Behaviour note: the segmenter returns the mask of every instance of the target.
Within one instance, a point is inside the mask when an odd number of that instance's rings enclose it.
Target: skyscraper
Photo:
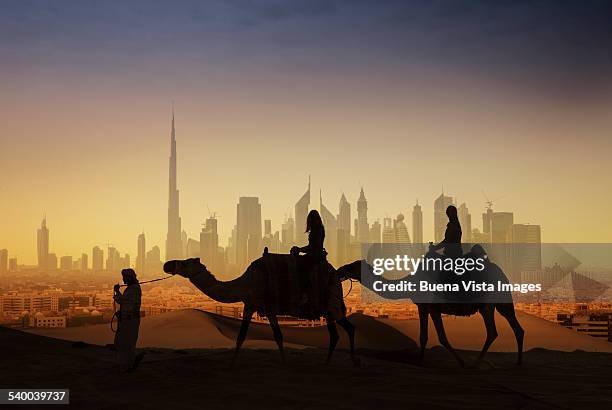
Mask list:
[[[74,267],[73,266],[72,256],[62,256],[60,259],[60,269],[63,270],[70,270]]]
[[[393,222],[393,226],[395,234],[395,242],[399,244],[410,244],[410,238],[407,227],[404,221],[404,215],[400,213],[397,217]]]
[[[278,231],[272,233],[272,220],[264,220],[264,236],[262,242],[262,247],[267,247],[270,252],[274,253],[278,253],[280,249],[280,236]]]
[[[445,234],[446,226],[448,222],[448,218],[446,215],[446,210],[449,205],[453,205],[453,198],[451,197],[445,196],[443,191],[440,196],[434,201],[434,234],[435,242],[437,243],[441,242],[444,238]]]
[[[490,259],[501,267],[505,271],[511,272],[512,268],[512,244],[512,229],[514,222],[513,213],[509,212],[492,212],[490,222],[491,248],[489,255]]]
[[[308,181],[308,189],[302,196],[295,205],[295,239],[294,243],[299,246],[304,246],[307,242],[307,235],[305,232],[307,215],[309,211],[310,197],[310,175]]]
[[[123,258],[120,258],[120,264],[118,269],[130,268],[131,266],[130,260],[130,255],[126,253]]]
[[[173,107],[172,112],[171,143],[171,151],[169,159],[169,191],[168,214],[168,228],[166,242],[166,259],[181,259],[183,256],[183,247],[181,235],[181,219],[179,215],[179,192],[177,188],[177,164],[176,141],[175,128],[174,109]]]
[[[412,222],[413,238],[414,244],[423,244],[423,216],[422,209],[417,200],[412,212]]]
[[[57,270],[58,266],[58,262],[57,255],[54,253],[49,253],[47,259],[47,270]]]
[[[540,270],[542,265],[541,244],[541,229],[539,225],[521,224],[515,224],[512,226],[513,252],[512,265],[515,272],[534,271]]]
[[[197,258],[201,257],[201,248],[200,241],[192,238],[188,238],[186,242],[185,250],[184,253],[184,257],[187,258]]]
[[[359,243],[364,244],[369,243],[369,226],[367,218],[367,201],[365,197],[363,187],[361,189],[359,198],[357,202],[357,215],[358,213],[357,222],[358,220],[356,236]]]
[[[94,272],[98,272],[102,271],[104,267],[103,264],[103,251],[100,247],[96,246],[92,249],[92,269]]]
[[[144,277],[146,273],[146,241],[144,232],[138,236],[137,245],[136,271],[139,276]]]
[[[322,202],[322,194],[320,191],[320,213],[325,230],[326,233],[324,246],[328,252],[328,256],[329,260],[333,263],[337,263],[337,236],[338,232],[337,219]]]
[[[370,227],[370,234],[369,239],[371,244],[377,244],[381,243],[381,239],[382,229],[380,222],[377,220],[375,221],[374,221]]]
[[[483,231],[482,229],[483,234],[488,234],[489,236],[488,240],[490,243],[491,239],[490,237],[491,231],[491,223],[493,216],[493,211],[491,207],[489,207],[491,206],[487,207],[486,212],[482,214],[483,226]]]
[[[351,214],[350,205],[343,193],[339,203],[339,213],[337,219],[337,243],[338,247],[337,256],[337,263],[341,265],[349,261],[350,255],[350,245],[351,223]]]
[[[512,227],[514,223],[513,212],[493,212],[491,220],[491,242],[494,244],[498,243],[501,244],[508,243],[512,242]]]
[[[162,270],[161,253],[159,246],[153,246],[150,251],[146,252],[146,271],[150,273],[153,272],[159,272]]]
[[[109,245],[107,251],[106,270],[112,271],[115,270],[121,269],[121,265],[122,263],[121,259],[119,252],[116,248]]]
[[[462,230],[462,243],[472,243],[471,233],[472,233],[471,219],[471,215],[467,207],[466,203],[462,203],[458,208],[458,217]]]
[[[187,258],[185,257],[190,257],[186,254],[187,252],[187,244],[189,239],[186,230],[183,229],[181,233],[181,241],[182,257]]]
[[[200,256],[202,263],[209,267],[210,270],[217,270],[218,268],[217,259],[219,255],[218,246],[219,248],[218,226],[216,217],[213,214],[211,217],[207,218],[200,234]]]
[[[44,217],[42,221],[41,226],[37,232],[37,246],[38,264],[38,268],[42,270],[47,269],[47,260],[49,252],[49,231],[46,225],[46,217]]]
[[[295,222],[293,217],[289,216],[281,226],[281,239],[282,247],[284,252],[289,252],[290,248],[294,244],[295,234],[294,235],[295,229]]]
[[[383,220],[382,237],[382,243],[385,244],[394,244],[396,240],[395,230],[393,226],[393,220],[390,218],[384,218]]]
[[[261,206],[257,197],[240,197],[237,206],[236,252],[236,264],[241,267],[245,266],[253,260],[260,256],[263,250],[261,247],[262,231],[261,210]]]
[[[228,239],[228,245],[226,249],[226,256],[228,264],[235,266],[237,266],[237,259],[236,261],[237,253],[237,225],[235,224],[232,229],[230,236]],[[291,237],[291,242],[293,239],[293,234]]]
[[[0,252],[0,274],[7,273],[8,269],[8,250],[6,249],[1,249]]]
[[[82,253],[82,255],[80,261],[80,269],[82,272],[86,272],[88,269],[88,256],[86,253]]]

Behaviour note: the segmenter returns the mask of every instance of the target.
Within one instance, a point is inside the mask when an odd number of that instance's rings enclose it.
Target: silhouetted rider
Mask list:
[[[303,304],[307,301],[307,297],[311,284],[309,278],[311,271],[318,271],[324,263],[326,259],[326,252],[324,248],[325,231],[322,220],[317,210],[311,210],[307,216],[306,227],[306,231],[308,234],[308,245],[301,247],[294,246],[291,250],[291,254],[296,255],[300,253],[305,253],[307,260],[307,270],[300,275],[303,294],[301,303]]]
[[[449,219],[445,233],[444,239],[436,245],[431,245],[429,249],[432,251],[436,251],[444,247],[444,255],[448,257],[455,258],[461,257],[463,253],[461,246],[462,231],[457,214],[457,208],[451,204],[446,210],[446,214]]]

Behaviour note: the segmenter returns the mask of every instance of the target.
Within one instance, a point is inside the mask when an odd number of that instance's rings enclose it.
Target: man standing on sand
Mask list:
[[[115,335],[114,344],[117,350],[120,369],[123,372],[128,372],[133,370],[138,366],[144,355],[142,352],[135,356],[135,349],[138,337],[140,322],[141,290],[135,271],[132,269],[123,269],[122,272],[123,281],[127,287],[123,293],[120,292],[120,284],[114,285],[114,301],[120,305],[120,309],[118,313],[118,327]]]

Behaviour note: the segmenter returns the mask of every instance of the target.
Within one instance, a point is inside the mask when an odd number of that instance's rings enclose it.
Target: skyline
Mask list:
[[[180,167],[177,167],[177,156],[175,122],[174,107],[172,107],[170,134],[171,143],[170,147],[169,168],[170,172],[169,176],[168,205],[167,211],[168,217],[168,223],[166,226],[167,233],[173,225],[175,218],[178,218],[179,224],[179,230],[181,226],[178,205],[178,196],[177,173]],[[277,230],[281,231],[281,226],[285,221],[286,217],[291,216],[295,217],[295,211],[300,207],[308,206],[312,197],[311,186],[311,177],[309,174],[308,181],[307,190],[295,204],[295,209],[290,205],[286,206],[287,211],[282,219],[278,215],[270,217],[263,217],[266,213],[262,212],[262,220],[267,219],[271,219],[273,224],[273,231]],[[435,201],[432,201],[432,212],[425,211],[423,219],[425,242],[431,240],[435,242],[439,241],[439,233],[434,233],[435,214],[433,210],[433,205]],[[384,218],[393,218],[400,213],[407,217],[412,215],[412,207],[419,203],[419,199],[415,197],[415,203],[399,210],[396,214],[386,212],[384,215],[373,215],[370,213],[368,217],[371,223],[377,221],[381,224]],[[363,195],[363,186],[359,187],[359,197],[352,201],[346,199],[344,190],[340,195],[340,202],[347,200],[349,204],[354,203],[354,208],[351,213],[351,219],[354,215],[358,220],[357,212],[359,201]],[[478,209],[474,209],[468,202],[468,207],[474,215],[476,223],[472,226],[478,229],[480,218]],[[113,246],[122,250],[131,255],[135,255],[134,251],[138,246]],[[484,191],[481,191],[482,200],[484,213],[489,205],[489,198]],[[465,202],[464,198],[456,196],[452,197],[444,196],[446,201],[454,200],[457,206],[461,203]],[[229,238],[229,235],[220,235],[220,245],[226,246]],[[187,230],[188,237],[198,237],[200,230]],[[231,231],[233,225],[225,226],[221,222],[220,227],[221,232]],[[105,241],[101,242],[99,241],[93,242],[92,246],[98,246],[102,243],[110,243],[114,245],[115,242],[110,238],[111,242]],[[524,221],[518,217],[518,223],[536,224],[541,225],[536,221]],[[326,208],[334,210],[333,202],[325,200]],[[19,257],[19,262],[23,263],[23,256],[17,255],[10,251],[10,257]],[[58,257],[64,255],[73,255],[75,252],[57,252]],[[148,242],[163,248],[164,242],[157,243],[149,239]],[[348,224],[351,231],[351,236],[355,233],[353,227],[353,220]],[[203,215],[200,226],[203,226],[205,221],[210,215]],[[320,203],[318,207],[314,201],[315,206],[307,209],[316,209],[320,210]],[[84,249],[76,253],[88,253],[88,249]],[[148,232],[145,228],[136,235]],[[46,211],[42,220],[46,222],[47,215]],[[245,195],[239,195],[238,199],[243,198]],[[3,246],[6,248],[12,249],[12,246]],[[499,203],[498,198],[493,201]],[[296,237],[299,232],[296,228]],[[33,256],[38,257],[35,251]],[[258,195],[253,197],[261,199]],[[442,190],[442,195],[447,194]],[[496,207],[498,213],[500,209]],[[211,214],[216,214],[214,210]],[[445,189],[442,185],[441,190]],[[318,189],[321,193],[322,188]],[[504,197],[500,198],[503,202]],[[440,222],[436,223],[440,226]]]
[[[585,4],[478,2],[448,8],[432,2],[353,2],[320,0],[291,2],[184,2],[153,7],[148,2],[108,3],[102,12],[91,3],[66,1],[58,4],[6,2],[0,15],[0,74],[7,80],[0,83],[0,172],[0,214],[3,220],[0,243],[22,260],[34,263],[35,232],[45,212],[54,228],[51,239],[58,254],[79,254],[108,241],[133,254],[137,236],[145,228],[148,242],[165,248],[168,195],[167,173],[170,100],[176,100],[180,166],[177,175],[183,227],[194,237],[209,213],[217,213],[222,244],[229,237],[239,196],[259,196],[263,218],[273,220],[273,230],[279,230],[283,215],[291,213],[311,174],[313,195],[321,189],[325,204],[335,214],[342,193],[354,207],[362,186],[367,191],[370,220],[409,214],[417,198],[424,206],[424,238],[432,237],[433,216],[428,208],[441,190],[467,203],[474,216],[486,208],[482,190],[495,201],[495,210],[513,210],[518,222],[541,224],[544,242],[612,242],[612,224],[606,217],[612,197],[612,143],[611,40],[608,28],[612,7],[604,1]]]
[[[362,185],[356,205],[355,214],[351,213],[350,203],[342,192],[338,208],[338,214],[334,215],[323,203],[322,190],[319,190],[319,211],[328,229],[327,247],[332,261],[336,260],[340,263],[350,260],[352,242],[367,243],[387,242],[385,230],[381,230],[380,218],[367,219],[368,202]],[[259,255],[264,244],[251,242],[249,235],[259,236],[259,240],[264,240],[262,227],[261,208],[258,197],[240,197],[237,206],[237,220],[231,231],[235,239],[225,238],[227,243],[217,242],[224,250],[224,258],[238,261],[238,266],[244,266]],[[177,182],[177,153],[174,108],[173,103],[170,139],[168,213],[165,260],[185,258],[184,249],[190,252],[191,235],[181,228]],[[446,196],[443,190],[433,203],[433,242],[439,242],[446,223],[445,210],[448,205],[456,205],[459,210],[461,223],[465,231],[464,238],[466,243],[470,242],[473,234],[486,243],[485,235],[490,229],[493,202],[482,192],[486,200],[486,214],[482,213],[482,227],[478,228],[478,223],[472,224],[472,219],[465,202],[459,202],[457,197]],[[306,241],[305,234],[295,227],[299,220],[304,226],[307,212],[317,207],[309,207],[311,194],[311,178],[309,174],[307,190],[295,204],[295,214],[285,215],[280,224],[283,228],[276,231],[276,241],[283,237],[280,251],[287,251],[292,244],[303,245]],[[386,215],[382,220],[385,228],[393,222],[393,230],[403,230],[394,241],[421,243],[417,238],[422,239],[423,229],[423,217],[422,208],[417,199],[412,211],[412,241],[404,223],[405,215],[401,211],[396,218]],[[144,228],[138,236],[135,264],[131,264],[131,256],[127,251],[122,258],[116,246],[107,241],[108,264],[139,267],[143,275],[145,266],[148,262],[149,254],[145,245]],[[72,255],[49,253],[49,231],[46,227],[46,213],[37,232],[37,267],[45,270],[50,256],[56,260],[50,265],[57,266],[57,260],[70,260],[66,266],[72,265]],[[195,234],[199,255],[202,251],[208,255],[212,252],[208,247],[212,242],[202,248],[198,239],[202,240],[204,234],[217,236],[218,223],[214,211],[202,226],[206,226],[207,233]],[[498,215],[511,218],[509,224],[504,221],[504,232],[514,224],[514,213],[494,211]],[[102,260],[102,256],[98,257],[94,254],[103,252],[96,243],[92,253],[92,269],[96,271],[96,259]],[[527,223],[518,225],[537,228],[537,242],[541,243],[541,226]],[[82,258],[74,261],[82,263],[86,271],[88,253],[83,251]],[[272,234],[272,220],[265,220],[267,233]],[[288,217],[292,226],[288,232],[283,231]],[[159,245],[153,245],[151,252],[158,248],[156,261],[160,262]],[[496,240],[507,242],[506,233]],[[284,238],[287,232],[290,237],[286,243]],[[402,228],[394,227],[398,220]],[[214,226],[213,231],[209,231],[211,222]],[[14,255],[10,255],[12,260],[18,260]],[[169,246],[168,240],[176,242]],[[227,255],[231,247],[232,256]]]

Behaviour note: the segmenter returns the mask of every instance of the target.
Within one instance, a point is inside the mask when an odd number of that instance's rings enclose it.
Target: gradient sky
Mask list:
[[[92,246],[110,243],[135,256],[137,234],[144,229],[149,247],[157,243],[163,250],[166,230],[167,182],[171,101],[175,99],[182,217],[185,230],[195,238],[209,209],[218,212],[223,243],[236,219],[236,205],[239,195],[260,196],[264,218],[272,218],[275,231],[305,189],[308,174],[313,175],[313,204],[318,205],[318,189],[322,187],[325,204],[335,212],[342,191],[354,206],[362,185],[369,201],[370,221],[402,212],[408,216],[417,197],[424,206],[427,241],[432,238],[432,203],[444,184],[445,193],[468,203],[475,226],[480,227],[485,191],[499,211],[514,211],[516,222],[541,224],[544,242],[611,242],[612,222],[608,215],[612,198],[612,3],[605,1],[352,1],[346,0],[254,1],[0,1],[0,219],[0,246],[25,263],[35,263],[36,229],[45,211],[51,232],[51,250],[59,256],[91,251]]]

